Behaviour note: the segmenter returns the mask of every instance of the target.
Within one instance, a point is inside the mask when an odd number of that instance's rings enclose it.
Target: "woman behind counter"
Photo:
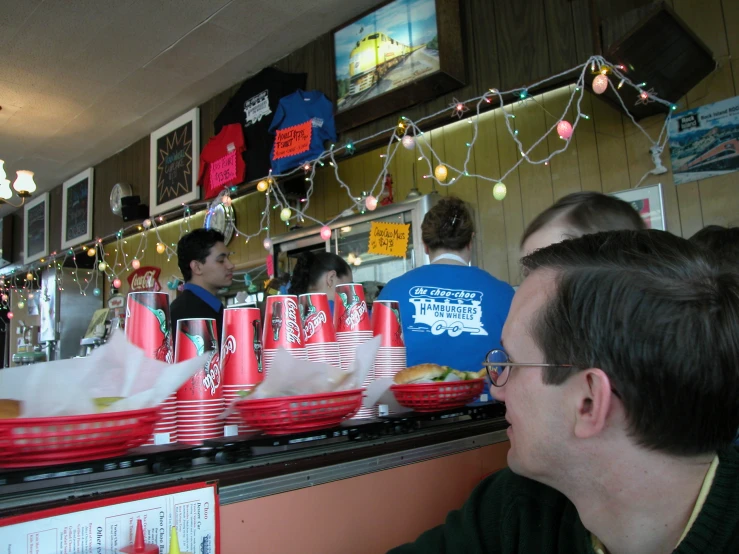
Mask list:
[[[327,294],[331,310],[333,314],[334,293],[337,285],[352,282],[352,270],[346,261],[338,255],[328,252],[304,252],[299,256],[290,281],[289,294],[298,295],[309,293],[323,293]]]
[[[422,240],[432,263],[412,270],[388,283],[378,296],[378,300],[395,300],[399,301],[407,353],[407,366],[430,362],[468,371],[478,371],[488,351],[500,347],[501,331],[508,313],[514,292],[511,286],[495,278],[484,270],[470,266],[472,242],[475,230],[472,216],[462,200],[454,196],[443,199],[426,214],[422,224]]]

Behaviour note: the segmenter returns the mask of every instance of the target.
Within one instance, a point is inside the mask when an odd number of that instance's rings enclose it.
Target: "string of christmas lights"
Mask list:
[[[325,241],[331,237],[331,225],[346,214],[346,210],[326,222],[307,215],[318,169],[329,165],[339,186],[350,198],[351,210],[374,211],[383,192],[390,166],[400,146],[418,152],[418,161],[423,161],[428,171],[422,176],[441,186],[450,186],[465,176],[493,183],[492,195],[501,202],[506,196],[505,180],[524,163],[533,165],[548,164],[556,156],[566,151],[581,119],[589,119],[589,115],[582,112],[581,105],[585,93],[588,71],[596,76],[591,84],[594,94],[602,94],[609,88],[613,91],[625,113],[651,144],[650,150],[655,167],[644,175],[636,187],[651,173],[665,172],[660,158],[667,141],[668,114],[656,140],[635,119],[628,109],[619,91],[626,85],[638,91],[637,103],[659,102],[673,112],[678,106],[663,99],[645,83],[636,83],[630,80],[626,66],[612,64],[601,56],[591,56],[586,62],[526,87],[503,91],[493,88],[476,97],[461,101],[454,100],[448,107],[414,121],[401,115],[396,126],[378,132],[365,138],[340,145],[333,144],[317,158],[283,174],[269,174],[257,183],[257,191],[265,194],[265,204],[257,231],[250,235],[234,225],[234,234],[245,242],[264,234],[263,245],[266,251],[272,252],[270,209],[280,210],[279,217],[289,228],[292,222],[311,221],[321,226],[320,235]],[[95,240],[92,246],[87,245],[59,253],[53,252],[46,260],[17,269],[0,279],[0,307],[9,309],[9,291],[17,291],[22,302],[30,298],[37,271],[55,265],[60,269],[70,256],[75,266],[74,279],[84,296],[93,285],[92,293],[99,296],[98,271],[116,288],[121,286],[121,276],[140,267],[140,258],[148,246],[148,235],[152,230],[156,236],[156,250],[169,261],[176,253],[176,243],[165,243],[160,234],[159,225],[181,213],[179,224],[180,237],[191,231],[190,220],[192,213],[204,208],[211,209],[211,203],[201,201],[121,229],[116,233]],[[497,107],[504,109],[507,98],[523,103],[531,97],[531,91],[557,81],[570,74],[577,75],[572,92],[564,109],[552,126],[526,149],[515,126],[515,115],[504,110],[506,131],[516,145],[520,157],[498,177],[468,172],[473,150],[478,138],[480,114],[492,108],[491,104],[497,100]],[[358,146],[386,135],[390,136],[381,158],[384,164],[366,196],[355,197],[350,187],[341,177],[337,156],[354,154]],[[467,150],[463,165],[459,168],[446,163],[427,140],[421,127],[424,122],[434,119],[448,112],[451,117],[464,118],[472,125],[472,139],[466,144]],[[278,180],[293,177],[302,171],[307,185],[305,198],[296,206],[292,206],[278,185]],[[563,144],[544,157],[534,158],[532,152],[555,131]],[[125,237],[129,231],[141,231],[135,254],[130,258],[123,247],[129,243]],[[75,251],[94,257],[93,271],[81,270],[77,267]],[[103,244],[115,240],[113,263],[106,262]],[[231,193],[238,191],[238,186],[224,189],[220,200],[227,205],[232,205]],[[15,286],[17,274],[27,273],[22,287]],[[576,112],[572,121],[565,119],[573,106]],[[473,116],[465,115],[474,108]],[[88,272],[80,276],[79,271]]]

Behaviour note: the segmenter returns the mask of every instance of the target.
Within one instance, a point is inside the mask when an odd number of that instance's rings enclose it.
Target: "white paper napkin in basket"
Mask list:
[[[69,359],[4,369],[0,373],[0,398],[19,400],[23,403],[21,417],[45,417],[97,413],[93,398],[119,397],[123,399],[110,405],[104,412],[113,412],[147,408],[157,406],[176,390],[203,366],[208,354],[174,365],[148,358],[143,350],[129,343],[122,332],[116,332],[105,345],[95,350],[89,357]]]

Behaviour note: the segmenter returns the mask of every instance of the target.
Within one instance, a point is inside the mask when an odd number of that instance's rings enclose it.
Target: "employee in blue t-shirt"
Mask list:
[[[424,245],[432,264],[419,267],[389,282],[380,293],[377,300],[395,300],[399,301],[407,354],[408,367],[422,363],[434,363],[468,371],[479,371],[488,351],[500,347],[501,332],[508,313],[514,292],[511,286],[497,279],[484,270],[470,266],[472,241],[474,234],[474,224],[472,216],[463,201],[453,196],[443,199],[426,214],[421,227]]]

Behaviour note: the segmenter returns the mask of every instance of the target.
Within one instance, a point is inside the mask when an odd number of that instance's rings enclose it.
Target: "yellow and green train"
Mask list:
[[[350,84],[348,94],[355,95],[367,90],[377,83],[389,70],[400,63],[416,49],[401,43],[381,32],[377,32],[366,36],[357,42],[355,48],[351,51],[349,65]]]

